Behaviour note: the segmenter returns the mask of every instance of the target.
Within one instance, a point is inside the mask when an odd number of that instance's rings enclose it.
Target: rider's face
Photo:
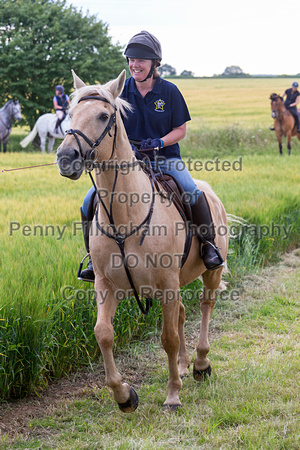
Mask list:
[[[129,58],[129,69],[132,76],[135,80],[135,81],[140,82],[144,80],[147,76],[150,70],[152,65],[152,61],[150,60]]]

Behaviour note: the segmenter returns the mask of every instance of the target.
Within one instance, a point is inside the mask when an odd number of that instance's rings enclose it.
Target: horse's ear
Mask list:
[[[120,95],[123,89],[126,78],[126,70],[124,69],[118,77],[117,79],[112,82],[109,88],[112,94],[115,99]]]
[[[79,89],[86,86],[86,85],[76,74],[73,69],[71,70],[72,72],[74,84],[75,89]]]

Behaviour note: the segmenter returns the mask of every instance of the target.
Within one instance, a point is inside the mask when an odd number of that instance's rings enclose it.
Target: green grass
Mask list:
[[[196,129],[208,126],[214,128],[225,128],[231,125],[237,125],[243,129],[252,128],[261,129],[268,128],[272,123],[270,102],[269,98],[271,93],[278,93],[280,96],[291,84],[291,80],[283,78],[270,79],[266,78],[228,79],[172,79],[171,81],[177,85],[182,93],[187,102],[192,119],[188,126],[192,129]]]

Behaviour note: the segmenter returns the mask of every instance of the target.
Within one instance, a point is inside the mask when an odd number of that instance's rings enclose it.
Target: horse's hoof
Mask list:
[[[163,411],[166,412],[170,411],[171,412],[177,412],[182,405],[180,404],[170,404],[172,405],[165,404],[167,405],[163,405]]]
[[[123,403],[118,403],[118,405],[121,411],[125,413],[129,413],[132,412],[138,407],[139,401],[138,395],[133,387],[130,387],[130,397],[127,402]]]
[[[193,370],[193,376],[196,381],[202,381],[206,379],[210,376],[211,376],[212,370],[210,364],[205,370],[201,371],[196,370],[194,365]]]

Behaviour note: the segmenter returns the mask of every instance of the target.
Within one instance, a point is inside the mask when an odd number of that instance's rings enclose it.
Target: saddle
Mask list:
[[[168,174],[160,172],[154,172],[151,165],[150,160],[146,163],[144,158],[143,161],[139,160],[142,169],[148,177],[152,179],[155,188],[159,195],[166,199],[171,200],[177,209],[179,214],[185,225],[186,235],[184,251],[181,261],[181,266],[182,268],[187,259],[191,246],[193,234],[191,225],[192,221],[192,213],[190,204],[183,201],[185,191],[177,180],[172,176]],[[99,199],[95,190],[90,200],[88,207],[87,216],[92,220],[98,207]]]
[[[168,174],[160,172],[156,172],[152,173],[154,184],[158,193],[163,197],[169,200],[171,199],[176,208],[185,224],[186,236],[184,252],[181,262],[181,268],[187,259],[191,246],[192,240],[192,233],[190,225],[192,222],[192,213],[191,208],[189,203],[183,201],[184,194],[185,192],[180,183],[172,176]]]

